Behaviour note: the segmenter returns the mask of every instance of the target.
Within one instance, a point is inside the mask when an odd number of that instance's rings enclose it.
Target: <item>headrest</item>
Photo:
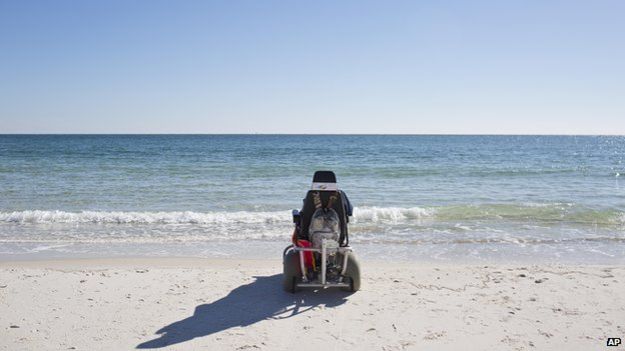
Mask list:
[[[316,171],[313,177],[313,182],[320,183],[336,183],[336,177],[333,171]]]
[[[338,190],[336,182],[336,177],[333,171],[316,171],[313,177],[312,190],[330,191],[334,191]]]

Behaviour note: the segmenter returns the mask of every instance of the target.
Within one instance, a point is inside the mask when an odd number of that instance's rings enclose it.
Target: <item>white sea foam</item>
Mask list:
[[[32,210],[28,211],[0,212],[0,222],[27,223],[87,223],[118,224],[238,224],[254,224],[288,222],[290,214],[286,211],[264,212],[248,212],[244,211],[234,212],[194,212],[190,211],[156,212],[87,211],[77,212]]]
[[[83,211],[79,212],[30,210],[25,211],[0,212],[0,222],[21,223],[71,223],[136,224],[267,224],[289,222],[291,216],[290,211],[267,211],[263,212],[247,211],[227,212],[223,211],[209,212],[178,211],[164,212]],[[419,219],[430,217],[436,212],[432,209],[413,207],[409,208],[391,207],[363,207],[354,209],[354,222],[394,222]]]
[[[474,220],[501,220],[561,222],[600,225],[622,225],[625,221],[625,214],[617,210],[595,210],[584,208],[574,208],[572,204],[558,204],[524,204],[520,205],[508,204],[456,205],[433,207],[355,207],[352,223],[357,224],[419,224],[424,220],[455,223]],[[237,211],[233,212],[221,211],[205,212],[183,211],[142,212],[134,211],[87,211],[73,212],[63,211],[28,210],[24,211],[0,212],[0,223],[66,223],[89,224],[145,224],[230,225],[273,225],[290,223],[291,215],[289,210],[273,211]]]
[[[398,222],[408,220],[418,220],[432,217],[436,211],[432,208],[412,207],[408,208],[394,207],[366,207],[358,208],[358,207],[354,209],[354,218],[356,223],[361,222]]]

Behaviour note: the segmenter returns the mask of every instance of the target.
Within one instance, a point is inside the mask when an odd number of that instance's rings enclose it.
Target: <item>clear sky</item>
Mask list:
[[[625,134],[625,1],[552,1],[548,0],[524,1],[266,1],[262,0],[186,1],[56,1],[0,0],[0,133],[411,133]]]

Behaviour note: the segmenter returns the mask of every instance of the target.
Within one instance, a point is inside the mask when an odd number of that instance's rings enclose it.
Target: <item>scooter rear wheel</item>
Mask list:
[[[348,257],[347,264],[347,268],[344,275],[345,279],[349,282],[350,287],[341,288],[346,291],[355,292],[359,290],[361,286],[360,271],[360,266],[358,261],[353,253],[350,253]]]
[[[296,286],[301,280],[301,271],[299,259],[299,253],[292,250],[285,252],[283,263],[283,289],[288,292],[293,293],[297,292],[300,289]]]

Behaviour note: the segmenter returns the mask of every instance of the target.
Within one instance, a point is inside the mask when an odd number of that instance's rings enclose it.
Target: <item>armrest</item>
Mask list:
[[[292,211],[293,223],[298,224],[300,223],[300,220],[301,216],[299,210],[295,209],[293,210]]]

